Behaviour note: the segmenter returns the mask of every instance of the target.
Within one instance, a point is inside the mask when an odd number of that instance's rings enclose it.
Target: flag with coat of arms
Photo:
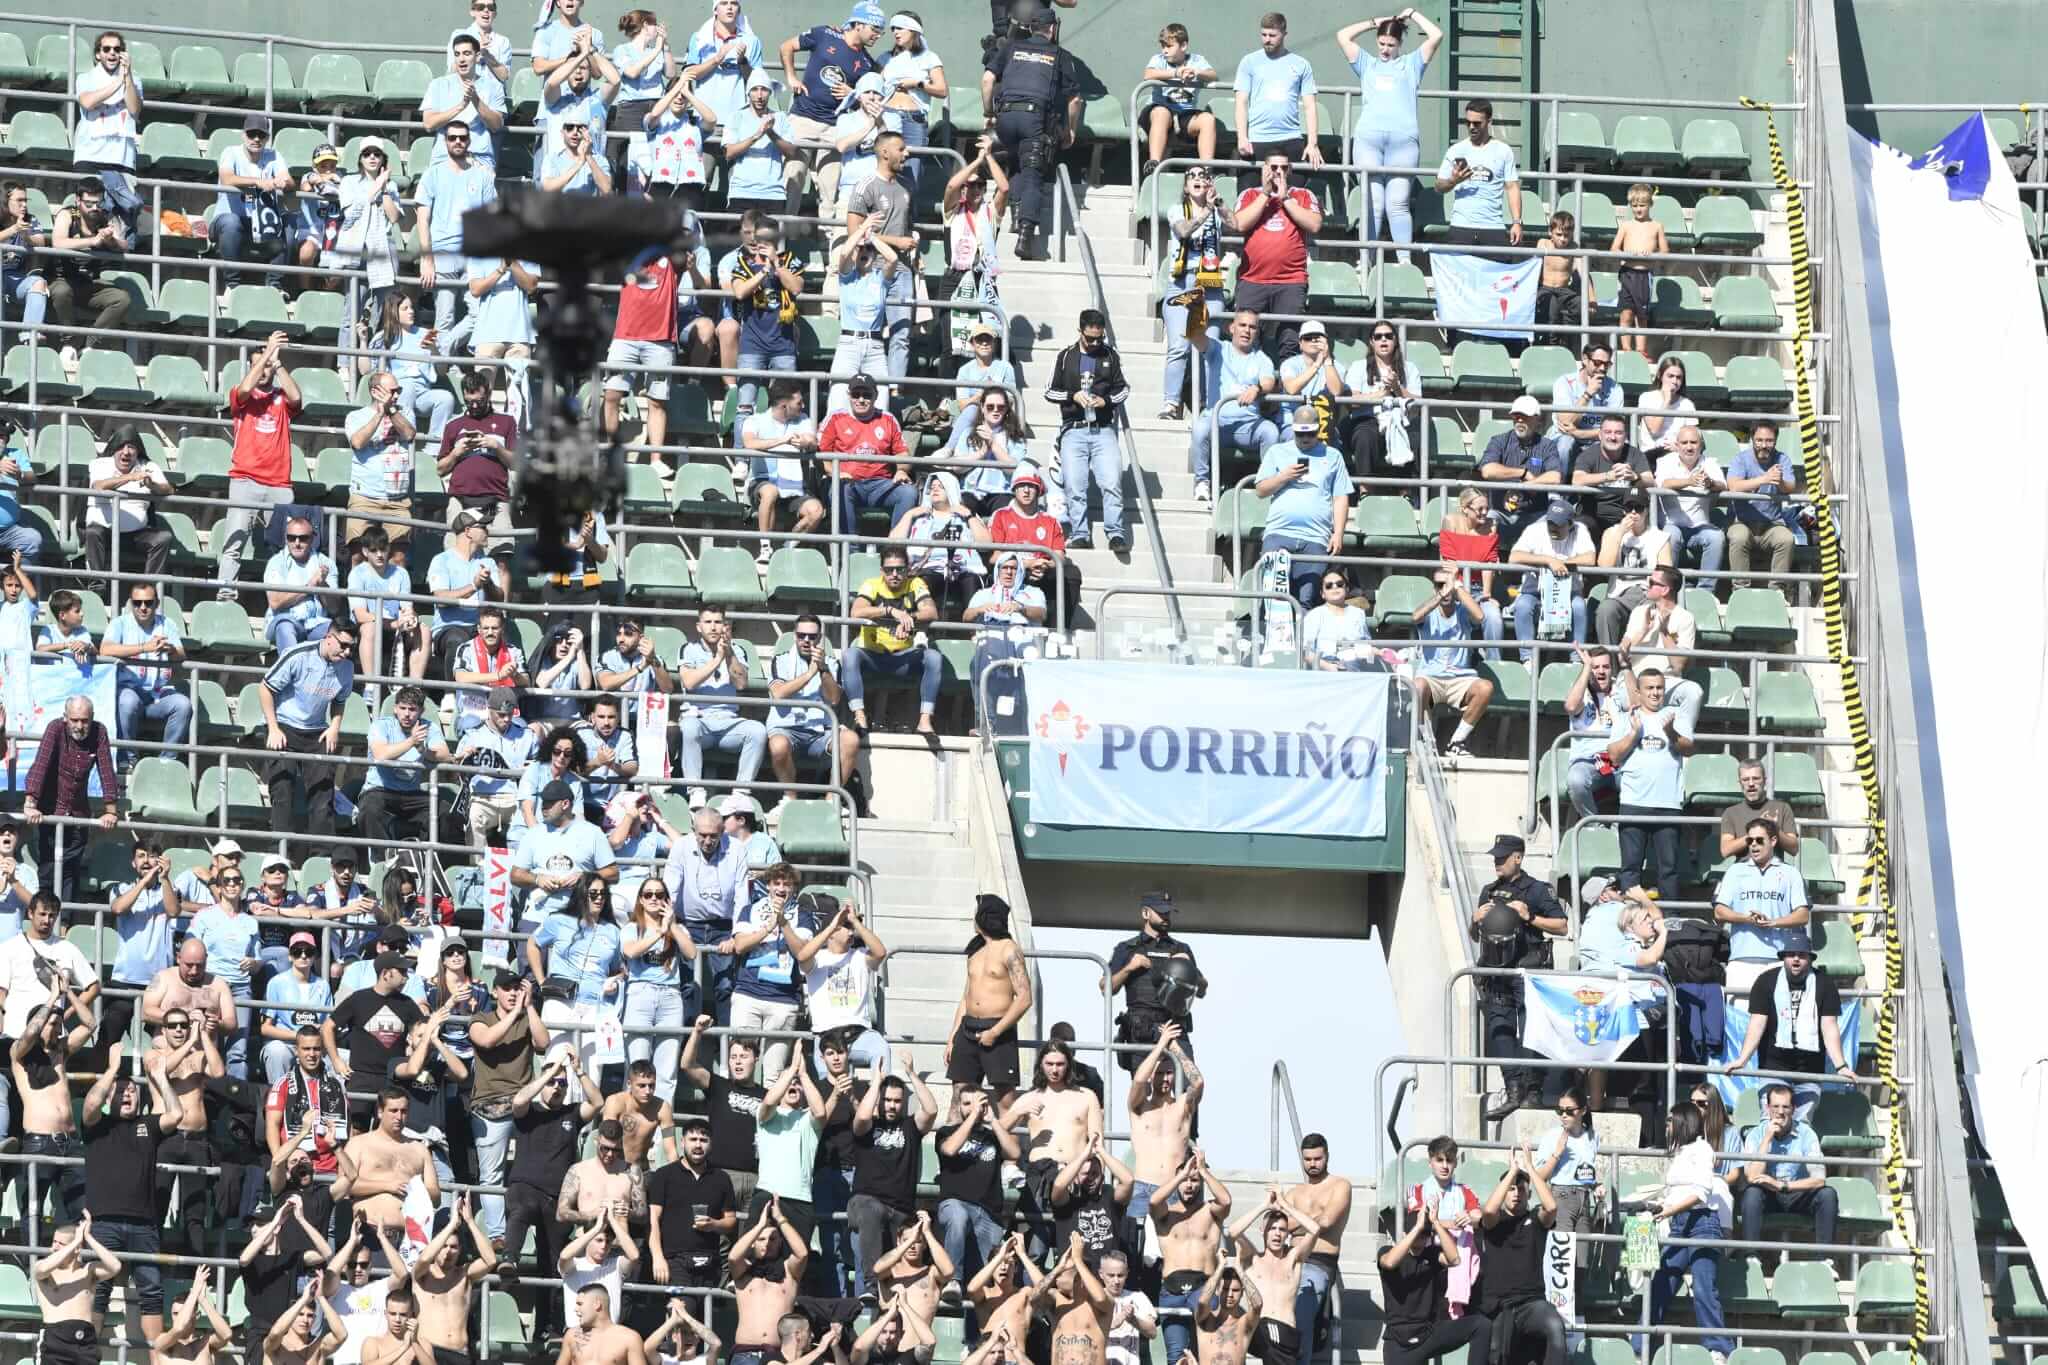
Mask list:
[[[1542,257],[1536,255],[1505,262],[1462,253],[1438,252],[1431,257],[1437,319],[1463,333],[1479,336],[1527,337],[1534,320]]]
[[[1594,1064],[1611,1062],[1625,1050],[1643,1030],[1641,988],[1629,978],[1593,975],[1543,975],[1524,978],[1525,1021],[1522,1040],[1526,1047],[1552,1060]]]

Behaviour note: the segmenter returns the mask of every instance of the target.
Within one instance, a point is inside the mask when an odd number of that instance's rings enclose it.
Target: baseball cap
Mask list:
[[[252,112],[244,118],[242,127],[244,132],[255,131],[262,132],[267,135],[270,131],[270,121],[264,114]]]
[[[1519,836],[1508,834],[1502,834],[1497,836],[1488,853],[1492,859],[1498,860],[1513,854],[1525,852],[1527,843]]]
[[[554,805],[555,803],[575,800],[575,791],[566,781],[555,779],[548,782],[540,791],[540,799],[543,807]]]
[[[758,820],[762,817],[761,807],[755,799],[744,793],[735,792],[728,795],[718,805],[718,813],[722,816],[741,814],[749,815]]]
[[[1574,509],[1570,500],[1560,495],[1552,494],[1549,499],[1545,516],[1547,521],[1560,524],[1568,522],[1572,519]]]
[[[1582,905],[1591,905],[1599,901],[1601,897],[1612,884],[1611,878],[1596,875],[1585,878],[1581,885],[1580,895]]]
[[[396,924],[387,924],[380,929],[374,941],[379,948],[409,948],[411,944],[410,934],[403,926]]]
[[[1327,331],[1322,321],[1310,320],[1301,325],[1297,332],[1297,337],[1320,336],[1328,337]]]
[[[1169,917],[1175,912],[1175,906],[1170,892],[1161,891],[1142,896],[1140,903],[1141,909],[1149,909],[1162,916]]]
[[[263,873],[275,869],[290,870],[291,865],[288,859],[280,854],[273,853],[265,856],[261,861],[260,869]]]
[[[1012,488],[1028,484],[1038,489],[1042,494],[1045,490],[1045,482],[1037,472],[1026,472],[1018,475],[1012,480]]]
[[[879,29],[884,27],[884,14],[880,7],[869,0],[862,0],[851,8],[847,24],[866,24]]]
[[[288,947],[296,947],[302,944],[317,949],[319,942],[313,933],[306,931],[300,931],[291,935],[288,941]]]
[[[1533,397],[1525,394],[1515,399],[1511,404],[1509,410],[1511,415],[1535,417],[1540,416],[1541,408],[1537,400]]]
[[[1795,928],[1786,931],[1778,953],[1780,959],[1789,954],[1798,954],[1810,956],[1814,953],[1810,936],[1806,930]]]
[[[330,143],[324,143],[316,147],[311,158],[311,164],[317,166],[325,162],[338,163],[340,159],[336,148]]]
[[[501,712],[512,712],[518,708],[518,697],[516,687],[502,686],[493,689],[488,701],[488,709]]]
[[[1296,409],[1291,422],[1292,430],[1296,432],[1319,432],[1321,428],[1321,418],[1314,408],[1306,404]]]
[[[865,373],[858,373],[848,381],[847,390],[850,396],[864,394],[871,397],[877,392],[876,382],[873,377]]]
[[[215,856],[233,856],[238,857],[243,854],[243,850],[239,843],[232,839],[223,838],[212,845],[209,851]]]
[[[981,321],[971,327],[968,333],[970,339],[986,336],[992,339],[998,338],[999,334],[994,326],[986,321]]]
[[[460,534],[476,527],[484,525],[484,520],[480,517],[473,513],[465,511],[457,515],[451,524],[451,530],[456,534]]]

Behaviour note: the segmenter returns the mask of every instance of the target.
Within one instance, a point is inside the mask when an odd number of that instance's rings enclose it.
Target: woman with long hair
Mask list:
[[[1702,1081],[1692,1087],[1690,1100],[1702,1113],[1703,1136],[1717,1152],[1724,1151],[1731,1124],[1730,1115],[1718,1090],[1706,1081]],[[1726,1163],[1729,1170],[1740,1163]]]
[[[621,939],[626,971],[621,1019],[628,1037],[628,1062],[651,1059],[655,1069],[657,1092],[665,1103],[674,1098],[682,1030],[697,1014],[698,987],[693,970],[686,973],[682,964],[696,962],[697,947],[675,915],[669,888],[660,876],[648,876],[634,889],[630,919]],[[645,1031],[655,1027],[672,1030],[657,1037]]]
[[[1465,485],[1457,490],[1451,505],[1446,511],[1440,528],[1439,549],[1444,560],[1488,564],[1501,563],[1500,526],[1484,491]],[[1495,643],[1502,638],[1504,621],[1499,600],[1494,596],[1496,576],[1492,568],[1466,568],[1461,570],[1482,611],[1482,637]]]
[[[1360,112],[1352,134],[1352,163],[1397,168],[1391,175],[1367,175],[1367,222],[1371,237],[1378,239],[1383,218],[1403,264],[1410,260],[1405,246],[1415,238],[1410,205],[1415,177],[1398,173],[1399,169],[1419,166],[1421,147],[1416,95],[1425,71],[1443,38],[1442,30],[1412,6],[1395,15],[1364,20],[1341,28],[1335,36],[1347,62],[1360,79]],[[1411,22],[1424,36],[1417,48],[1403,54],[1402,46]],[[1369,50],[1356,40],[1369,29],[1375,38]]]
[[[409,290],[394,289],[384,297],[379,323],[367,339],[368,353],[357,360],[358,369],[365,374],[387,369],[400,383],[400,405],[422,435],[437,443],[456,406],[455,395],[435,385],[436,363],[432,358],[439,335],[434,330],[417,325],[415,300]]]
[[[449,1050],[468,1064],[475,1054],[469,1035],[469,1019],[461,1017],[482,1014],[492,1006],[488,992],[472,975],[470,947],[458,937],[443,940],[435,974],[427,983],[428,1004],[430,1011],[452,1002],[453,1016],[442,1031],[442,1039]]]
[[[1187,170],[1177,217],[1172,220],[1169,275],[1162,310],[1166,343],[1161,420],[1180,421],[1188,411],[1201,412],[1204,387],[1200,382],[1192,385],[1190,402],[1184,407],[1182,397],[1188,382],[1191,354],[1199,353],[1203,364],[1213,363],[1222,336],[1223,288],[1223,242],[1228,226],[1211,167],[1198,165]]]
[[[929,142],[929,114],[932,100],[946,98],[949,92],[941,58],[926,45],[921,17],[915,11],[899,10],[889,18],[890,52],[882,64],[881,75],[887,87],[884,105],[900,115],[900,129],[908,149],[924,148]],[[921,159],[913,155],[906,159],[902,172],[914,194],[921,176]]]
[[[1382,319],[1367,328],[1368,354],[1353,362],[1343,379],[1351,395],[1365,400],[1354,421],[1349,444],[1358,478],[1419,477],[1421,467],[1413,448],[1409,406],[1423,395],[1418,367],[1406,360],[1395,327]]]
[[[587,788],[581,773],[588,758],[581,735],[565,725],[551,732],[542,743],[540,752],[526,767],[520,779],[516,812],[508,832],[507,847],[515,852],[527,831],[543,826],[541,794],[552,782],[561,781],[571,789],[575,811],[581,811],[588,802]]]
[[[1534,1145],[1535,1163],[1552,1189],[1558,1208],[1554,1227],[1559,1231],[1601,1231],[1595,1213],[1603,1183],[1599,1166],[1599,1141],[1592,1125],[1592,1110],[1585,1091],[1576,1085],[1564,1091],[1556,1101],[1555,1112],[1559,1123],[1537,1139]],[[1577,1263],[1586,1264],[1586,1244],[1580,1242]]]
[[[1671,449],[1679,431],[1698,426],[1695,404],[1685,393],[1686,379],[1683,361],[1675,356],[1666,356],[1657,365],[1652,386],[1644,390],[1637,398],[1633,438],[1637,447],[1654,466],[1657,459]]]
[[[1705,1138],[1703,1111],[1689,1098],[1670,1107],[1667,1119],[1667,1148],[1670,1158],[1654,1212],[1661,1225],[1659,1241],[1675,1238],[1714,1243],[1725,1237],[1733,1219],[1730,1191],[1718,1171],[1719,1155]],[[1725,1357],[1736,1345],[1724,1332],[1725,1320],[1718,1290],[1721,1253],[1717,1246],[1665,1246],[1650,1288],[1650,1326],[1661,1324],[1673,1298],[1689,1275],[1696,1323],[1708,1334],[1699,1339],[1702,1346]]]
[[[1023,424],[1010,393],[1000,388],[988,388],[969,406],[976,414],[976,421],[939,456],[952,455],[962,479],[962,504],[975,516],[987,518],[1009,503],[1011,482],[1021,461],[1029,458],[1029,448]]]
[[[948,310],[949,329],[956,339],[965,336],[971,354],[979,360],[981,354],[972,350],[972,334],[978,321],[993,327],[999,339],[1009,328],[998,285],[1001,265],[997,235],[1009,194],[1009,179],[993,152],[993,138],[985,134],[978,140],[975,157],[950,177],[943,191],[941,213],[947,232],[947,272],[940,293],[955,302],[979,302],[982,311],[978,317],[968,310]]]
[[[567,693],[592,691],[595,687],[594,677],[584,644],[584,634],[580,627],[558,622],[549,629],[531,665],[536,712],[529,720],[535,722],[545,742],[548,733],[579,719],[585,702]]]
[[[31,267],[35,247],[50,245],[49,230],[30,214],[27,187],[17,182],[8,182],[0,188],[0,308],[8,301],[21,304],[21,324],[27,327],[39,326],[46,316],[49,301],[48,284],[41,271]]]

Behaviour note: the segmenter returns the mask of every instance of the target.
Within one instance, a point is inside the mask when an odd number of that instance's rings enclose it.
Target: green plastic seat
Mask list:
[[[1427,538],[1421,534],[1413,506],[1403,497],[1396,495],[1367,495],[1359,500],[1352,513],[1351,530],[1356,533],[1367,552],[1376,554],[1417,552],[1427,547]]]
[[[1613,826],[1581,823],[1569,830],[1559,842],[1553,861],[1553,877],[1560,881],[1568,880],[1575,885],[1589,875],[1612,875],[1620,871],[1621,861],[1618,834]]]
[[[1694,118],[1686,125],[1680,146],[1687,173],[1695,177],[1707,177],[1718,173],[1745,174],[1751,166],[1739,131],[1732,121],[1718,118]]]
[[[128,779],[128,792],[131,806],[137,818],[147,822],[186,824],[203,823],[195,801],[192,783],[184,763],[174,758],[152,755],[138,760]]]
[[[303,411],[310,420],[317,422],[338,422],[359,406],[347,392],[340,377],[333,369],[313,364],[295,368],[291,373],[303,396]]]
[[[374,104],[361,60],[350,53],[319,52],[310,57],[305,66],[302,87],[305,98],[309,105],[338,113],[363,109]]]
[[[673,602],[696,600],[695,578],[687,558],[680,546],[668,541],[640,540],[633,544],[627,556],[624,571],[629,601]]]
[[[1783,750],[1765,763],[1772,793],[1798,811],[1824,812],[1826,803],[1817,760],[1811,750]]]
[[[784,546],[773,552],[766,570],[764,585],[770,603],[777,606],[790,605],[813,606],[837,603],[837,593],[831,579],[830,565],[822,552],[809,546]]]
[[[842,861],[848,856],[850,849],[841,825],[838,803],[830,798],[791,798],[781,805],[778,818],[777,841],[787,856],[802,861]]]
[[[670,510],[670,499],[663,486],[659,471],[649,464],[635,463],[627,465],[623,504],[628,516],[636,522],[658,517],[666,517]]]
[[[1675,1343],[1658,1347],[1651,1357],[1651,1365],[1712,1365],[1711,1355],[1704,1346],[1687,1343]]]
[[[323,344],[334,344],[345,321],[346,300],[341,294],[310,288],[298,297],[293,306],[293,320],[301,335],[312,341]]]
[[[1434,585],[1430,579],[1422,576],[1395,573],[1382,578],[1373,595],[1374,626],[1379,630],[1398,629],[1404,632],[1411,628],[1414,613],[1434,596]]]
[[[370,92],[377,108],[382,112],[408,114],[418,109],[434,76],[434,71],[425,62],[413,59],[391,58],[379,64]]]
[[[260,284],[244,284],[231,287],[227,292],[226,321],[229,329],[238,336],[267,339],[273,331],[284,331],[288,339],[300,339],[304,333],[303,326],[290,319],[287,303],[281,290]]]
[[[273,136],[272,147],[294,176],[302,175],[311,168],[313,153],[327,140],[323,130],[302,125],[278,126]]]
[[[1701,649],[1725,649],[1730,642],[1729,634],[1723,625],[1720,604],[1710,591],[1699,588],[1685,588],[1681,594],[1681,605],[1694,615],[1696,627],[1696,643]]]
[[[510,1293],[494,1289],[489,1293],[487,1319],[487,1338],[491,1355],[524,1355],[528,1346],[528,1340],[517,1302]]]
[[[1528,346],[1520,358],[1520,374],[1523,391],[1530,396],[1546,402],[1551,398],[1557,380],[1575,369],[1578,365],[1570,350],[1562,346],[1542,344]]]
[[[217,557],[209,557],[202,552],[196,528],[190,515],[183,512],[159,508],[157,512],[157,523],[172,534],[172,546],[167,566],[173,574],[190,578],[211,575],[217,567]]]
[[[1824,1088],[1809,1122],[1821,1140],[1823,1153],[1857,1155],[1881,1150],[1884,1141],[1877,1133],[1872,1105],[1867,1092],[1860,1089]]]
[[[1467,450],[1465,433],[1454,417],[1431,417],[1428,429],[1430,440],[1428,455],[1430,469],[1434,472],[1440,468],[1470,468],[1477,464],[1476,453],[1485,448],[1475,442],[1472,450]],[[1441,529],[1442,509],[1438,508],[1433,526],[1429,521],[1429,504],[1425,504],[1423,531],[1427,535],[1434,537]]]
[[[1580,190],[1576,187],[1560,188],[1556,208],[1573,214],[1581,246],[1606,248],[1620,220],[1615,203],[1607,194],[1598,189]]]
[[[208,678],[200,678],[195,685],[195,712],[197,741],[207,744],[226,744],[239,740],[240,734],[234,723],[227,693],[220,683]]]
[[[132,878],[133,840],[119,836],[94,839],[88,850],[84,871],[86,884],[93,894],[104,895]],[[98,968],[112,965],[120,947],[118,930],[114,930],[105,957],[101,956],[102,933],[99,927],[89,923],[74,925],[65,932],[66,940],[77,946],[91,964]]]
[[[203,824],[216,824],[224,790],[229,826],[267,826],[269,815],[264,786],[254,771],[246,767],[217,765],[202,769],[194,788],[196,804]],[[253,708],[253,723],[245,716],[244,723],[252,735],[262,733],[263,720],[260,708]],[[241,707],[244,712],[252,710],[246,687]]]
[[[1634,172],[1675,170],[1681,166],[1682,158],[1667,120],[1657,115],[1627,115],[1618,119],[1615,125],[1613,143],[1616,164],[1625,171]]]
[[[72,158],[72,150],[65,126],[58,116],[37,110],[16,109],[11,112],[10,122],[4,142],[0,142],[0,150],[9,160],[18,160],[34,165],[53,167],[68,166]]]
[[[1785,371],[1774,357],[1743,355],[1730,358],[1726,366],[1724,383],[1728,393],[1728,406],[1739,409],[1775,412],[1789,408],[1793,395]]]
[[[1854,1290],[1855,1312],[1859,1320],[1867,1318],[1901,1318],[1913,1313],[1916,1300],[1913,1276],[1909,1264],[1901,1258],[1881,1258],[1867,1261],[1857,1276]]]
[[[179,447],[175,482],[180,488],[200,496],[215,495],[225,491],[232,458],[232,447],[223,438],[195,436],[186,438]]]
[[[1598,116],[1589,113],[1560,110],[1551,128],[1551,141],[1555,149],[1555,170],[1578,168],[1602,169],[1612,163],[1614,154]]]
[[[2032,1265],[2015,1262],[2007,1265],[1998,1280],[1994,1297],[1994,1310],[1998,1319],[2010,1321],[2039,1321],[2048,1318],[2048,1301],[2044,1301],[2039,1280]]]
[[[230,77],[224,57],[217,48],[204,44],[186,44],[175,47],[170,53],[168,67],[169,76],[181,85],[189,102],[240,104],[248,102],[251,96],[248,88]]]
[[[78,398],[81,392],[80,386],[67,379],[58,351],[52,346],[33,346],[24,342],[8,348],[1,373],[10,394],[25,400],[29,397],[31,369],[34,373],[34,391],[38,402],[64,402]]]
[[[1714,325],[1721,330],[1740,331],[1778,331],[1782,321],[1767,281],[1757,276],[1722,277],[1715,286],[1713,298]]]
[[[0,1319],[12,1321],[34,1321],[42,1317],[42,1310],[35,1297],[26,1273],[19,1265],[10,1261],[0,1264]],[[11,1187],[8,1196],[14,1198]]]
[[[730,469],[723,462],[701,463],[685,463],[676,470],[670,506],[679,523],[689,525],[710,521],[727,522],[744,520],[748,512],[735,487]]]
[[[74,420],[69,423],[54,422],[38,430],[31,454],[31,465],[38,478],[55,479],[67,467],[74,472],[79,482],[84,481],[85,472],[96,453],[92,433]]]
[[[1837,896],[1847,891],[1847,884],[1837,871],[1832,856],[1817,833],[1802,837],[1797,857],[1797,865],[1803,881],[1812,895]]]
[[[1818,734],[1824,723],[1812,681],[1803,673],[1768,671],[1759,676],[1757,682],[1756,711],[1760,730],[1781,733]]]
[[[146,124],[142,127],[138,166],[144,173],[161,178],[176,179],[207,179],[215,166],[204,157],[190,128],[184,125],[159,121]]]
[[[1506,348],[1497,343],[1466,340],[1455,345],[1450,363],[1450,373],[1454,392],[1461,396],[1518,396],[1522,391],[1522,384],[1514,373]]]
[[[1755,225],[1750,206],[1737,196],[1711,193],[1698,200],[1693,210],[1693,236],[1696,249],[1715,254],[1734,254],[1753,251],[1761,247],[1765,233]]]
[[[1494,692],[1487,709],[1514,714],[1527,714],[1533,687],[1529,669],[1518,660],[1500,659],[1480,659],[1476,665],[1476,673],[1494,683]]]
[[[1777,1304],[1768,1287],[1762,1264],[1756,1256],[1731,1254],[1723,1258],[1719,1276],[1719,1289],[1724,1310],[1729,1313],[1772,1315],[1777,1314]]]
[[[240,53],[234,62],[232,79],[249,90],[248,103],[254,108],[299,109],[305,106],[305,95],[292,73],[287,57],[280,53],[274,53],[267,70],[262,50]],[[266,105],[266,85],[268,89],[268,101]]]
[[[1737,778],[1737,761],[1732,755],[1713,753],[1695,753],[1684,762],[1682,774],[1682,801],[1687,809],[1717,811],[1740,798],[1740,787]]]
[[[1451,392],[1451,381],[1441,351],[1433,342],[1412,338],[1402,346],[1404,360],[1415,365],[1426,396],[1440,396]]]
[[[129,295],[129,309],[125,325],[130,329],[154,331],[161,329],[167,321],[166,315],[156,306],[154,290],[147,277],[137,271],[125,270],[104,270],[100,278],[105,283],[116,285]]]
[[[1368,307],[1377,308],[1380,317],[1421,318],[1431,316],[1434,308],[1426,277],[1418,266],[1388,260],[1370,272],[1363,290],[1363,299]],[[1404,347],[1404,353],[1410,360],[1414,358]]]
[[[1270,506],[1269,500],[1260,496],[1251,486],[1223,489],[1217,497],[1212,514],[1212,527],[1216,540],[1226,543],[1236,539],[1256,540],[1261,537]]]
[[[731,607],[763,606],[767,600],[753,556],[737,546],[707,546],[699,555],[697,566],[697,581],[701,597],[705,602]]]
[[[90,34],[83,32],[76,33],[75,48],[72,35],[65,32],[52,32],[42,36],[36,44],[34,62],[36,68],[60,85],[68,85],[74,72],[90,65],[93,60]]]
[[[148,404],[152,396],[137,380],[133,364],[124,352],[89,346],[81,352],[78,375],[83,396],[88,406],[133,407]]]
[[[1689,276],[1657,274],[1652,277],[1652,295],[1656,325],[1674,327],[1704,327],[1713,324],[1713,313],[1707,304],[1699,284]]]
[[[1704,668],[1697,666],[1687,671],[1687,676],[1702,686],[1705,694],[1700,717],[1710,726],[1723,728],[1746,727],[1749,715],[1749,697],[1740,677],[1732,668],[1715,664]]]
[[[158,301],[166,315],[167,325],[174,332],[192,335],[205,335],[215,311],[215,300],[205,281],[179,278],[166,280],[159,290]],[[230,329],[224,319],[215,326],[218,334],[227,335]]]
[[[1823,1321],[1843,1318],[1848,1314],[1836,1285],[1833,1267],[1823,1262],[1788,1259],[1779,1265],[1772,1282],[1772,1291],[1781,1317],[1798,1321]]]
[[[1561,716],[1566,714],[1566,700],[1579,672],[1579,666],[1576,662],[1558,661],[1543,665],[1537,679],[1537,697],[1539,712],[1546,715]]]
[[[53,84],[49,76],[33,63],[20,36],[12,32],[0,32],[0,83],[10,87],[30,89],[41,89]],[[48,223],[51,219],[39,214],[38,221]]]
[[[195,604],[191,614],[187,637],[196,649],[226,658],[245,659],[263,655],[268,647],[246,611],[236,601],[202,600]]]
[[[1784,1355],[1774,1347],[1742,1347],[1728,1356],[1728,1365],[1786,1365]],[[1745,1309],[1737,1311],[1775,1312],[1775,1300],[1768,1309]]]
[[[1308,264],[1308,295],[1311,308],[1319,310],[1327,308],[1348,312],[1358,311],[1369,297],[1361,285],[1357,271],[1349,261],[1323,261],[1311,259]]]
[[[1796,635],[1784,596],[1774,588],[1737,588],[1730,593],[1724,618],[1738,647],[1749,648],[1793,643]]]
[[[1892,1221],[1886,1214],[1878,1188],[1870,1179],[1859,1176],[1831,1176],[1826,1179],[1827,1186],[1836,1191],[1838,1202],[1838,1227],[1845,1232],[1857,1235],[1879,1235],[1892,1228]]]

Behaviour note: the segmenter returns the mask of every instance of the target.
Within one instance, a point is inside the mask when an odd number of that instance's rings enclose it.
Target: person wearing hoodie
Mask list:
[[[979,707],[983,696],[983,677],[998,660],[1024,658],[1016,627],[1041,628],[1048,617],[1046,594],[1029,582],[1024,569],[1025,556],[1010,550],[997,555],[990,583],[974,594],[963,611],[962,621],[979,625],[971,667],[972,684]],[[988,683],[987,698],[993,724],[1006,731],[1012,723],[1021,723],[1022,677],[1016,670],[1003,669]],[[1005,710],[999,700],[1006,695],[1012,699],[1012,706]]]
[[[1066,535],[1058,518],[1045,509],[1046,485],[1036,465],[1021,461],[1011,482],[1010,503],[998,510],[990,520],[990,540],[996,545],[1023,549],[1022,570],[1026,583],[1037,589],[1054,607],[1064,602],[1064,613],[1055,613],[1054,622],[1061,622],[1079,600],[1081,574],[1071,558],[1054,558],[1066,548]]]
[[[890,532],[891,541],[956,541],[962,548],[910,543],[911,571],[922,579],[938,601],[942,618],[952,619],[981,588],[987,571],[982,557],[965,546],[989,541],[988,526],[962,503],[958,479],[948,471],[933,471],[926,476],[919,504],[898,518]]]

